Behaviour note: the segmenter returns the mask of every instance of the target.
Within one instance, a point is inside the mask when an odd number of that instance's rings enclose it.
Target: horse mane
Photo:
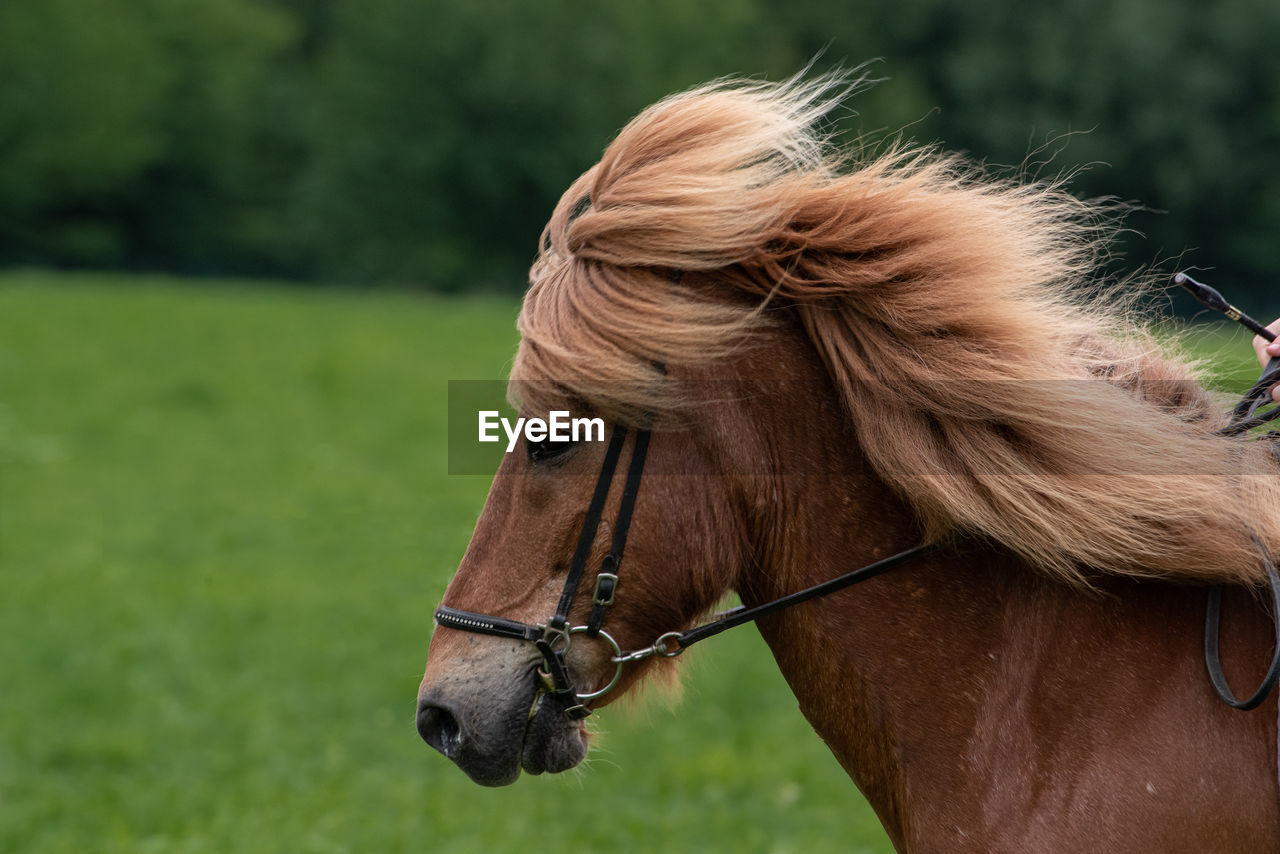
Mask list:
[[[777,83],[727,79],[669,97],[635,117],[562,197],[545,228],[518,325],[523,339],[512,370],[513,383],[551,379],[558,390],[625,421],[693,406],[655,364],[707,366],[765,340],[779,312],[793,312],[833,380],[863,453],[876,471],[913,509],[930,538],[962,531],[1002,544],[1033,566],[1074,584],[1089,584],[1100,574],[1257,584],[1264,577],[1252,534],[1272,548],[1280,541],[1280,477],[1267,447],[1214,435],[1224,420],[1188,361],[1147,331],[1132,303],[1099,286],[1099,256],[1112,229],[1103,207],[1075,199],[1057,184],[998,177],[958,157],[897,143],[874,157],[839,151],[821,129],[826,117],[858,84],[843,75]]]

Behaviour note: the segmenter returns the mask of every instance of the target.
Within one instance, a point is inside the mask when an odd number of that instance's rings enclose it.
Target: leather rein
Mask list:
[[[1271,614],[1276,633],[1273,655],[1265,675],[1258,688],[1245,700],[1238,699],[1230,689],[1220,663],[1219,641],[1223,584],[1210,587],[1206,609],[1204,648],[1205,662],[1210,681],[1219,698],[1233,708],[1248,712],[1260,705],[1272,691],[1280,677],[1280,577],[1269,551],[1256,535],[1251,535],[1262,560],[1270,590],[1272,607]],[[1270,388],[1280,380],[1280,357],[1272,357],[1260,377],[1233,410],[1227,426],[1218,432],[1227,436],[1241,436],[1280,417],[1280,404],[1264,410],[1263,405],[1271,402]],[[1273,431],[1263,437],[1272,440],[1272,452],[1280,458],[1280,433]]]
[[[614,426],[555,614],[545,623],[533,624],[441,606],[434,613],[435,623],[441,627],[533,643],[542,657],[542,692],[551,695],[569,718],[577,720],[592,714],[586,702],[606,694],[619,683],[624,665],[651,657],[674,658],[696,643],[734,627],[873,578],[953,544],[948,540],[920,544],[829,580],[754,607],[738,606],[720,613],[710,621],[685,631],[669,631],[659,636],[652,645],[627,652],[601,627],[608,608],[614,603],[626,543],[651,437],[649,428],[637,430],[609,550],[596,574],[590,614],[585,625],[571,625],[569,616],[588,561],[628,430],[624,425]],[[1260,706],[1280,679],[1280,577],[1267,549],[1255,536],[1270,588],[1276,636],[1274,654],[1261,685],[1244,701],[1234,697],[1221,668],[1219,653],[1222,584],[1210,588],[1206,612],[1204,651],[1209,680],[1219,697],[1231,707],[1246,711]],[[565,656],[575,635],[604,639],[612,649],[615,672],[606,686],[587,693],[576,690]],[[1260,378],[1236,407],[1222,435],[1239,436],[1280,416],[1280,406],[1259,412],[1269,398],[1269,390],[1280,378],[1280,357],[1272,359]],[[1270,433],[1269,438],[1280,439],[1280,433]]]

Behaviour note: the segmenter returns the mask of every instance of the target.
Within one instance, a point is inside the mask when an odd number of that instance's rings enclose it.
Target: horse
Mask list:
[[[472,539],[442,599],[418,696],[418,732],[476,782],[490,787],[579,764],[590,741],[583,719],[651,677],[671,678],[689,630],[731,592],[750,610],[802,712],[870,803],[898,851],[1259,851],[1280,849],[1276,697],[1245,713],[1219,702],[1205,677],[1202,642],[1206,589],[1225,587],[1221,648],[1227,679],[1237,686],[1265,665],[1273,640],[1260,550],[1280,544],[1280,471],[1265,444],[1222,436],[1222,409],[1176,344],[1151,332],[1148,311],[1100,272],[1113,212],[1072,197],[1059,182],[1004,176],[937,149],[892,142],[870,152],[837,144],[829,117],[855,86],[847,76],[780,82],[726,79],[665,98],[636,116],[562,196],[543,232],[520,315],[509,392],[527,416],[573,409],[614,425],[610,443],[527,435],[499,466]],[[766,604],[910,549],[910,563],[791,608]]]

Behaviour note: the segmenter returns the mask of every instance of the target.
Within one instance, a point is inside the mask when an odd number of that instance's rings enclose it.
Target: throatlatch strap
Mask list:
[[[605,557],[597,577],[593,598],[593,607],[587,623],[586,634],[590,637],[597,637],[607,609],[613,602],[619,578],[619,573],[636,500],[641,481],[651,433],[647,428],[637,432],[611,543],[609,554]]]
[[[556,613],[548,625],[555,630],[563,630],[568,624],[569,612],[584,570],[598,527],[627,431],[625,427],[618,423],[613,429],[610,441],[572,560]]]

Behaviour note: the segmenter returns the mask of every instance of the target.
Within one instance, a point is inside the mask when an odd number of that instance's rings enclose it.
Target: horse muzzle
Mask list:
[[[569,719],[552,695],[544,693],[538,673],[540,658],[529,658],[530,647],[519,643],[506,655],[493,655],[457,662],[440,673],[430,667],[419,693],[416,723],[422,740],[455,763],[473,781],[484,786],[508,786],[519,777],[521,770],[534,774],[562,772],[577,765],[586,757],[588,736],[581,721]]]

